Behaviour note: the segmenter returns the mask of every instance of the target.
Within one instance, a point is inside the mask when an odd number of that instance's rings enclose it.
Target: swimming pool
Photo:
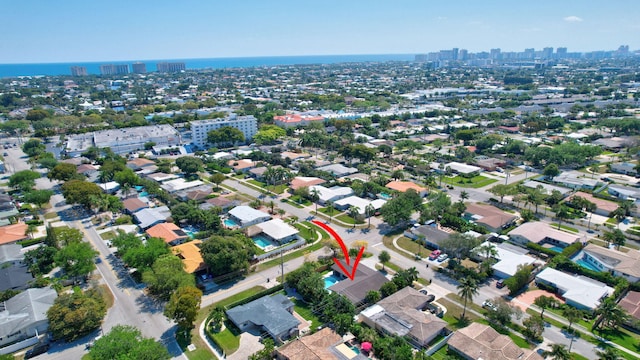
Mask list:
[[[268,239],[263,236],[259,235],[256,236],[252,238],[252,239],[257,246],[264,250],[265,249],[270,246],[274,246],[273,245]]]
[[[139,196],[142,197],[147,197],[149,195],[148,192],[144,191],[142,192],[140,192]]]
[[[225,226],[230,227],[230,228],[233,227],[240,226],[234,220],[230,219],[225,219],[223,222]]]
[[[382,192],[383,193],[378,194],[379,198],[386,200],[388,200],[392,198],[392,196],[390,194]]]
[[[562,247],[556,246],[552,246],[554,247],[550,247],[549,249],[558,253],[562,253],[563,249]]]
[[[360,354],[360,350],[359,348],[355,346],[351,346],[350,349],[354,351],[356,354]]]
[[[144,189],[144,186],[134,186],[134,187],[136,191],[140,191]]]
[[[601,270],[597,268],[596,267],[585,260],[583,259],[585,258],[581,258],[577,260],[575,260],[576,263],[585,268],[592,271],[597,272],[601,272]]]
[[[324,288],[327,289],[335,284],[341,280],[336,276],[332,274],[331,275],[324,277],[324,284],[325,284]]]

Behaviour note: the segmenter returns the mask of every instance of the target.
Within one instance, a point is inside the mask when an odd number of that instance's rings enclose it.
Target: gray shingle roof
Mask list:
[[[241,324],[250,322],[257,326],[261,326],[271,334],[274,338],[281,333],[297,326],[300,322],[290,313],[286,309],[294,305],[286,296],[279,294],[273,296],[265,296],[244,305],[235,307],[227,311],[227,317],[236,324]]]
[[[48,287],[46,288],[37,288],[29,289],[13,297],[5,302],[5,310],[0,312],[0,337],[4,337],[18,332],[36,322],[42,321],[47,319],[47,311],[53,305],[54,301],[57,297],[56,291]]]

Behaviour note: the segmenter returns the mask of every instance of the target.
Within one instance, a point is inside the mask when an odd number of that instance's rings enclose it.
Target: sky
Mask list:
[[[0,8],[3,14],[3,33],[0,37],[0,63],[34,63],[235,57],[311,55],[374,54],[416,54],[457,47],[471,52],[488,51],[492,48],[500,48],[504,51],[521,51],[525,48],[566,47],[571,51],[613,50],[624,44],[635,50],[640,49],[640,4],[637,0],[540,0],[532,1],[510,0],[326,0],[322,1],[302,0],[125,0],[4,0]]]

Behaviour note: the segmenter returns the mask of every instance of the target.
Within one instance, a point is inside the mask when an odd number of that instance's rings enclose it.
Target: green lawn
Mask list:
[[[294,310],[301,316],[305,319],[311,322],[311,329],[315,329],[321,325],[319,318],[314,314],[307,304],[302,301],[298,299],[294,299]]]
[[[461,176],[449,177],[443,177],[443,183],[447,184],[461,187],[474,188],[479,188],[484,187],[498,181],[499,180],[488,178],[480,175],[470,178],[466,178]]]
[[[284,255],[282,261],[286,262],[287,261],[291,260],[304,255],[304,254],[312,252],[318,250],[323,247],[323,243],[318,243]],[[279,256],[273,259],[257,265],[255,269],[256,272],[262,271],[269,268],[280,265],[281,259]]]
[[[45,214],[44,213],[44,218],[48,220],[51,220],[56,218],[60,215],[57,214],[57,212],[49,212]]]
[[[322,213],[329,216],[334,216],[340,213],[341,212],[337,210],[334,208],[331,212],[330,209],[327,207],[319,207],[318,210],[318,212]]]
[[[578,233],[579,233],[579,230],[569,226],[563,225],[565,224],[560,224],[560,229],[571,232]],[[552,223],[549,225],[557,229],[558,227],[558,223]]]
[[[466,312],[465,316],[467,320],[461,320],[460,318],[462,314],[463,308],[445,298],[440,298],[435,301],[443,306],[448,310],[442,318],[448,323],[450,330],[457,330],[461,328],[466,327],[469,323],[477,320],[478,316],[468,311]],[[471,308],[468,305],[467,309]]]
[[[288,189],[288,185],[286,184],[281,184],[274,186],[270,184],[268,185],[262,182],[258,181],[254,179],[251,179],[246,182],[256,186],[267,190],[278,194],[281,194]]]
[[[346,214],[342,214],[335,217],[335,218],[347,224],[352,224],[353,226],[354,222],[356,225],[363,224],[364,224],[364,222],[358,219],[359,220],[355,220],[350,216]]]
[[[226,355],[229,355],[235,352],[239,347],[240,339],[240,335],[235,335],[228,329],[230,328],[225,328],[223,331],[213,334],[214,341],[222,348]]]
[[[100,234],[100,237],[104,240],[110,240],[114,238],[115,238],[116,234],[112,231],[107,231],[105,232]]]
[[[427,257],[431,251],[427,249],[418,242],[403,236],[398,239],[397,242],[398,247],[408,251],[415,254],[419,253],[422,258]]]
[[[619,328],[615,330],[610,329],[606,329],[602,331],[598,330],[596,331],[598,335],[600,335],[606,339],[635,352],[640,351],[640,347],[638,345],[638,340],[640,339],[640,335],[635,334],[623,328]]]

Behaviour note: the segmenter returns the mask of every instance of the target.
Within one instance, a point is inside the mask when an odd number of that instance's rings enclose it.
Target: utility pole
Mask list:
[[[284,268],[283,255],[284,251],[281,250],[280,254],[281,264],[281,284],[285,285],[284,284]]]

